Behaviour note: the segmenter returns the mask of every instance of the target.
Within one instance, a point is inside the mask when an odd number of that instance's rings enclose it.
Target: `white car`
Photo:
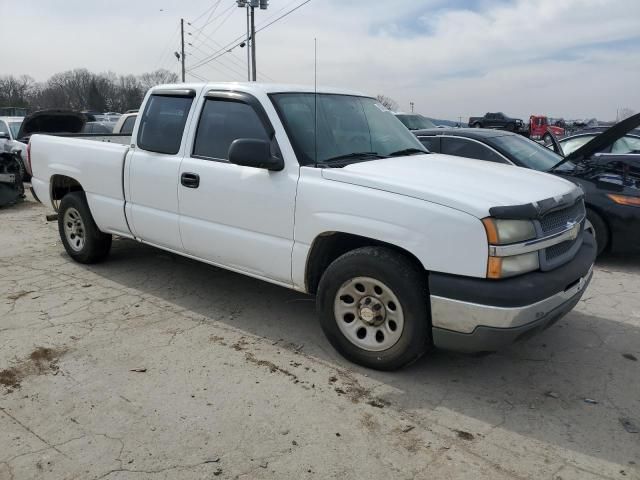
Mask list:
[[[60,236],[70,258],[87,264],[107,258],[114,234],[315,296],[321,325],[330,342],[345,358],[375,369],[395,369],[412,362],[434,346],[468,352],[491,351],[551,325],[575,306],[591,278],[595,252],[594,237],[585,231],[583,193],[574,183],[539,172],[445,155],[430,154],[393,114],[371,97],[350,91],[284,85],[207,83],[158,86],[148,92],[127,145],[34,134],[29,145],[34,189],[44,204],[57,211]],[[544,259],[551,254],[559,262],[549,269]]]
[[[121,115],[117,121],[113,129],[113,134],[119,134],[130,135],[132,134],[135,123],[138,113],[136,112],[134,113],[126,113]]]
[[[16,139],[22,123],[25,117],[0,117],[0,151],[9,152],[11,143]]]

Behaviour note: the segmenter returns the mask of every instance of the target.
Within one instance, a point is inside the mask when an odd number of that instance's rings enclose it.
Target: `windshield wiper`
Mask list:
[[[387,158],[381,155],[376,152],[354,152],[352,153],[340,155],[323,160],[319,162],[320,164],[324,163],[328,163],[338,161],[352,159],[377,158]]]
[[[430,152],[416,148],[406,148],[408,149],[403,149],[389,154],[388,157],[394,157],[407,155],[418,154],[426,154],[430,153]]]

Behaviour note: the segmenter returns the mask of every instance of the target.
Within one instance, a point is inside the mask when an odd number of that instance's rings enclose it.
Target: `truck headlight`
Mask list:
[[[539,269],[539,256],[537,251],[529,253],[506,257],[489,257],[487,273],[487,278],[496,279],[506,278],[534,271]]]
[[[532,239],[536,237],[536,231],[533,222],[526,220],[507,220],[490,218],[486,218],[482,220],[485,227],[489,244],[496,245],[502,245],[520,242]]]
[[[533,222],[526,220],[511,220],[488,218],[482,219],[486,232],[489,245],[507,245],[522,242],[536,238],[537,234]],[[487,278],[496,279],[506,278],[534,271],[539,269],[539,256],[537,251],[533,252],[509,256],[488,256]]]

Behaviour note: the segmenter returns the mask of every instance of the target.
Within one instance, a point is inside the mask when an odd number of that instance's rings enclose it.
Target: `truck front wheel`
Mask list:
[[[407,257],[390,249],[381,247],[365,247],[348,252],[334,261],[323,274],[318,289],[317,307],[321,325],[326,336],[335,349],[346,358],[363,366],[380,370],[393,370],[411,363],[424,354],[431,345],[431,336],[426,279],[424,271]]]
[[[63,196],[58,213],[58,224],[60,237],[67,253],[77,262],[87,264],[96,263],[106,258],[111,248],[112,236],[101,232],[96,225],[88,207],[84,192],[73,192]]]

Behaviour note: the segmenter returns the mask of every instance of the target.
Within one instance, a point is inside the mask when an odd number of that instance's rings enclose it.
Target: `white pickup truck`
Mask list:
[[[148,92],[127,145],[44,135],[31,136],[29,161],[33,172],[33,186],[40,200],[58,212],[59,232],[67,253],[78,262],[89,263],[105,259],[114,234],[316,296],[320,322],[330,342],[345,357],[370,368],[395,369],[410,363],[434,346],[466,352],[492,351],[551,325],[575,306],[591,278],[595,253],[594,238],[584,230],[583,192],[573,183],[544,173],[428,152],[395,116],[371,97],[341,90],[307,88],[285,85],[211,83],[158,86]]]

